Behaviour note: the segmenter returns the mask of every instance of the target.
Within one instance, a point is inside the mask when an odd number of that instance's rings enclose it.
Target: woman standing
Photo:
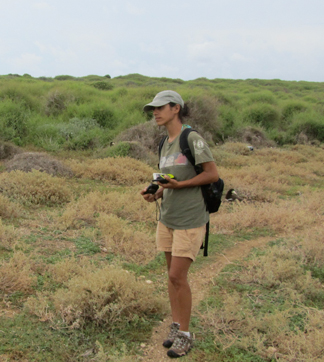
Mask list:
[[[217,181],[219,177],[215,163],[208,146],[203,138],[196,132],[191,132],[188,138],[189,146],[196,163],[202,166],[203,171],[197,176],[194,168],[189,161],[181,152],[179,141],[181,132],[186,126],[182,124],[183,118],[188,115],[188,108],[179,94],[175,91],[167,90],[157,94],[151,103],[144,106],[144,112],[152,111],[157,125],[165,127],[168,135],[162,147],[159,167],[163,174],[172,174],[176,178],[165,177],[168,182],[164,184],[159,183],[160,189],[154,194],[145,194],[146,189],[141,191],[143,198],[150,203],[162,197],[161,210],[161,218],[158,223],[156,236],[157,250],[165,252],[168,274],[168,290],[173,322],[172,322],[169,335],[163,343],[165,347],[170,348],[167,353],[169,357],[180,357],[186,355],[193,346],[194,336],[189,330],[192,302],[191,292],[187,277],[190,266],[198,254],[205,234],[205,229],[209,216],[202,194],[200,186],[206,184]]]

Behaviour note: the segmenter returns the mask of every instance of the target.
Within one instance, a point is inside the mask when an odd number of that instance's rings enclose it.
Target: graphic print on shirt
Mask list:
[[[201,139],[197,139],[199,140],[194,140],[193,143],[195,151],[195,154],[198,155],[199,155],[204,152],[205,145],[203,140]]]
[[[161,157],[160,163],[160,167],[161,169],[165,167],[175,166],[182,165],[184,166],[188,164],[188,159],[180,152],[178,152],[173,154],[166,156],[168,157]]]

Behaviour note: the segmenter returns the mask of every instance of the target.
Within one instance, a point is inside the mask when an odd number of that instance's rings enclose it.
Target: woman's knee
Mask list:
[[[188,284],[187,277],[182,275],[178,275],[177,273],[173,273],[171,270],[169,273],[169,280],[171,283],[175,288],[179,288],[184,285],[186,285]]]

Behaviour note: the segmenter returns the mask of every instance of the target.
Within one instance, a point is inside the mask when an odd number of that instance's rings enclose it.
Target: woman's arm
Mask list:
[[[158,184],[164,188],[179,189],[189,187],[201,186],[202,185],[207,184],[218,181],[219,178],[217,168],[214,162],[210,161],[211,162],[201,163],[203,170],[202,172],[191,179],[182,181],[178,181],[170,178],[166,176],[165,177],[169,182],[165,184]]]

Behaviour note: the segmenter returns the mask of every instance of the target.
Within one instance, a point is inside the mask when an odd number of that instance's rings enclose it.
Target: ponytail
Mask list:
[[[180,110],[178,115],[181,122],[182,124],[183,122],[183,118],[188,117],[190,114],[189,108],[187,104],[186,102],[182,108],[180,104]],[[169,102],[171,103],[169,103],[171,107],[173,107],[177,104],[175,103]]]

